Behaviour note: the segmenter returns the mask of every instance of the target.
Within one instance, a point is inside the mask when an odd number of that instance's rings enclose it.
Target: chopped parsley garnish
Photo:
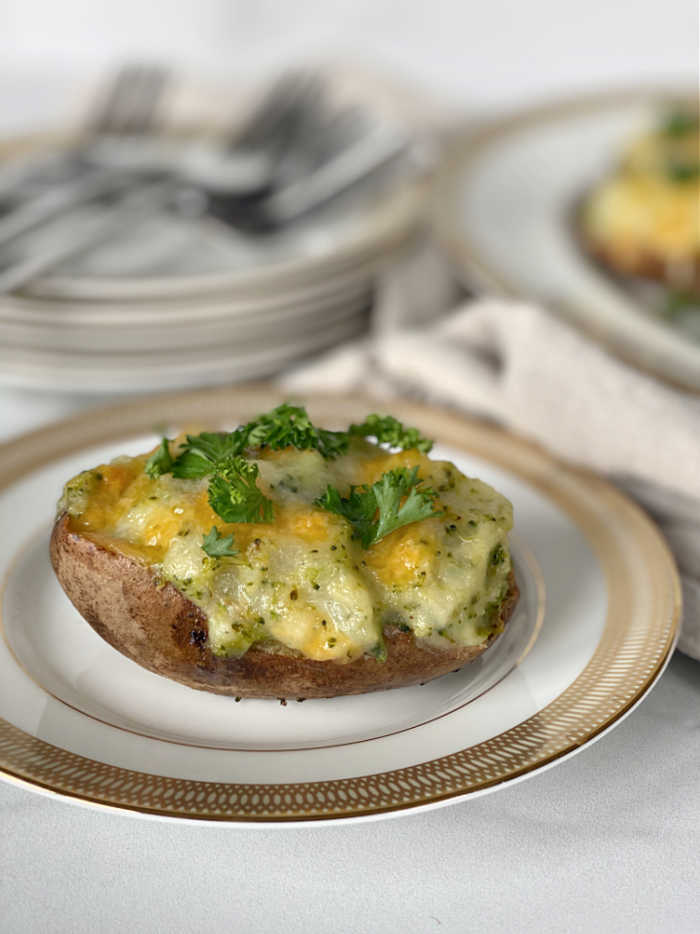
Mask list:
[[[192,478],[201,477],[217,471],[219,465],[248,450],[279,450],[290,447],[300,450],[316,450],[326,459],[332,459],[347,452],[352,437],[375,437],[378,443],[404,449],[415,448],[427,454],[432,449],[432,442],[421,436],[417,429],[406,427],[394,417],[371,414],[361,424],[353,424],[347,432],[326,430],[313,425],[304,407],[285,403],[229,433],[204,432],[196,436],[188,435],[171,469],[175,476]]]
[[[290,446],[300,450],[315,449],[326,459],[332,459],[346,452],[349,441],[347,433],[331,431],[314,426],[303,406],[296,406],[285,403],[260,416],[236,431],[245,437],[244,448],[268,448],[276,451]]]
[[[206,554],[212,557],[225,557],[238,555],[238,553],[233,547],[233,535],[223,536],[214,525],[209,533],[205,536],[202,542],[202,547]]]
[[[408,428],[395,418],[389,415],[383,416],[375,413],[370,415],[360,424],[350,425],[349,434],[353,436],[374,437],[379,444],[387,444],[404,450],[414,448],[424,453],[429,453],[433,445],[432,441],[421,436],[418,430],[414,428]]]
[[[174,476],[184,478],[200,478],[216,472],[243,451],[235,432],[229,434],[223,433],[203,432],[197,436],[187,435],[186,440],[173,465],[172,471]]]
[[[698,178],[700,174],[700,162],[689,162],[670,160],[666,163],[665,171],[668,178],[672,181],[679,183],[691,181]]]
[[[197,435],[187,435],[175,458],[171,457],[168,439],[164,438],[145,466],[146,473],[154,479],[168,472],[179,478],[194,479],[209,477],[208,500],[214,512],[227,522],[270,522],[273,517],[273,504],[257,487],[258,466],[247,456],[264,449],[279,450],[290,447],[300,450],[316,450],[325,459],[333,459],[347,452],[353,438],[372,437],[379,443],[402,449],[416,448],[427,454],[433,443],[421,436],[417,429],[407,427],[391,416],[371,414],[362,423],[352,425],[347,432],[319,428],[312,423],[304,407],[284,403],[231,432],[203,432]],[[337,492],[337,510],[361,510],[356,520],[359,537],[364,541],[377,541],[395,528],[431,514],[434,492],[418,489],[417,468],[413,471],[392,471],[370,488],[354,488],[346,505]],[[332,487],[325,494],[333,503]],[[370,519],[361,519],[366,512]],[[403,496],[407,501],[400,505]]]
[[[208,494],[209,502],[213,510],[227,522],[235,523],[240,522],[250,523],[271,521],[273,517],[273,503],[266,498],[257,485],[258,465],[237,455],[220,467],[219,472],[215,473],[210,481]]]
[[[174,462],[170,452],[168,439],[163,437],[160,444],[148,459],[145,465],[145,471],[148,476],[155,478],[172,471]]]
[[[323,496],[316,501],[317,506],[346,518],[353,528],[353,535],[366,548],[402,526],[441,514],[434,509],[437,494],[430,488],[420,489],[422,481],[418,477],[418,467],[399,468],[386,472],[373,485],[351,486],[348,497],[342,497],[336,487],[328,486]]]
[[[692,132],[697,131],[700,126],[700,118],[697,114],[684,110],[678,110],[673,112],[667,117],[662,126],[661,131],[668,136],[684,136]]]

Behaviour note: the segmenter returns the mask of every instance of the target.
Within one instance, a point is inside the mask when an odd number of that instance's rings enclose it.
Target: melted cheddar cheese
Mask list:
[[[218,655],[241,655],[252,643],[263,643],[272,650],[283,648],[313,659],[346,662],[369,652],[381,658],[383,626],[396,624],[437,645],[483,643],[497,626],[498,609],[507,591],[510,562],[506,536],[513,522],[510,503],[486,484],[463,475],[450,462],[434,461],[415,450],[392,454],[368,441],[355,441],[347,454],[329,461],[313,450],[266,451],[257,458],[259,488],[274,504],[273,522],[226,524],[209,506],[206,479],[178,479],[167,473],[153,480],[143,471],[148,455],[119,459],[78,475],[67,484],[58,511],[70,515],[71,529],[110,549],[127,555],[151,567],[160,579],[171,583],[208,615],[210,648]],[[401,527],[365,550],[354,537],[348,521],[313,504],[330,483],[345,493],[351,484],[372,484],[388,469],[418,466],[420,477],[439,494],[436,506],[441,514]],[[203,551],[202,540],[213,526],[234,539],[235,557],[211,558]]]

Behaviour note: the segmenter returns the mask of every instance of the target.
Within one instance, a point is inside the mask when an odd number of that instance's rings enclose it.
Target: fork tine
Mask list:
[[[267,91],[254,109],[247,122],[232,138],[232,142],[239,146],[254,146],[267,136],[269,131],[289,105],[292,89],[288,83],[278,79]]]
[[[156,122],[156,115],[169,78],[169,72],[165,67],[155,66],[143,66],[142,71],[140,85],[132,100],[132,110],[126,126],[125,132],[134,133],[145,133],[152,129]]]
[[[304,109],[306,99],[311,96],[311,92],[318,82],[316,76],[301,72],[290,72],[277,79],[266,92],[246,125],[235,136],[231,141],[233,145],[253,148],[263,142],[267,142],[271,135],[281,132],[285,134],[290,121],[295,123],[299,113]]]
[[[125,100],[131,98],[134,87],[140,79],[140,66],[129,65],[120,68],[116,75],[107,86],[101,100],[99,100],[91,116],[87,118],[86,125],[89,131],[96,134],[114,132],[115,127],[120,127],[122,114]]]
[[[88,121],[88,127],[91,132],[97,134],[141,133],[149,129],[153,121],[153,117],[167,82],[168,71],[160,66],[128,65],[120,69],[107,91],[106,95],[92,119]]]

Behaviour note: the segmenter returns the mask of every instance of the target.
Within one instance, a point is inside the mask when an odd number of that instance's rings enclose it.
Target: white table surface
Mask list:
[[[356,825],[276,830],[180,825],[85,809],[0,782],[0,931],[4,934],[91,934],[117,931],[348,934],[371,932],[569,932],[699,932],[700,928],[700,663],[678,653],[648,699],[613,731],[579,755],[527,781],[477,799],[427,812]],[[0,390],[0,441],[98,400]]]

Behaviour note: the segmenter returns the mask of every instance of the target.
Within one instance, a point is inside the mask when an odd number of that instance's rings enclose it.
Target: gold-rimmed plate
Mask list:
[[[462,800],[536,773],[584,747],[622,719],[656,682],[672,650],[679,618],[679,585],[673,562],[656,529],[634,505],[605,483],[555,462],[540,450],[499,430],[408,402],[391,403],[392,412],[437,438],[436,452],[495,485],[514,502],[516,521],[513,549],[522,600],[505,634],[476,664],[424,686],[353,698],[287,703],[232,699],[190,690],[139,668],[101,641],[71,607],[54,578],[48,559],[48,534],[55,502],[67,477],[110,456],[142,450],[153,442],[155,426],[232,426],[282,399],[268,387],[210,390],[143,400],[72,418],[0,447],[0,568],[4,578],[0,656],[0,767],[6,779],[74,801],[171,819],[273,824],[364,819]],[[307,399],[312,416],[330,425],[347,423],[378,406],[364,398]]]

